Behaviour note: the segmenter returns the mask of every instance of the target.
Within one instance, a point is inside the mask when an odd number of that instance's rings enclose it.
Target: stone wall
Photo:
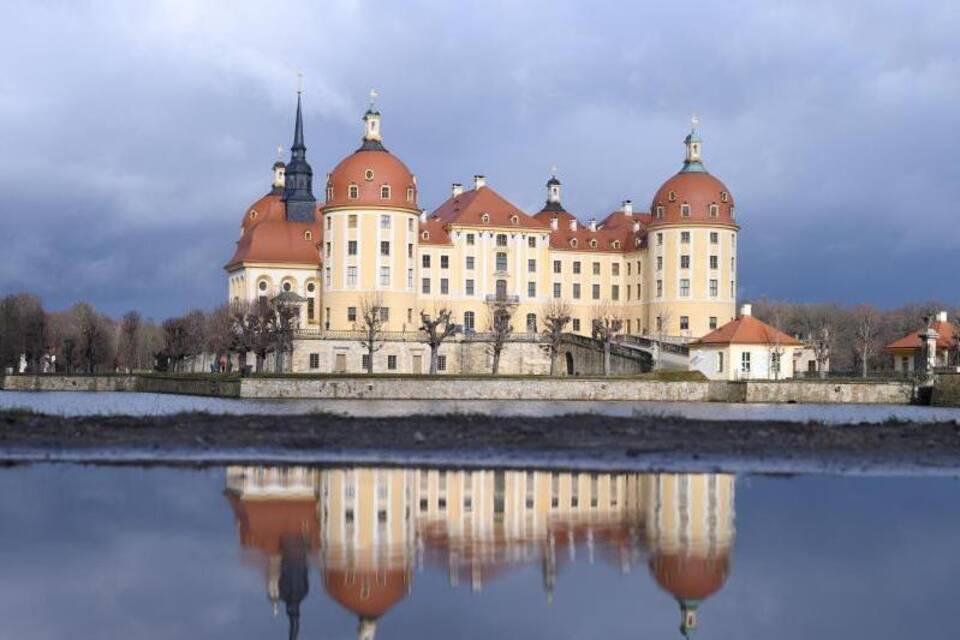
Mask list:
[[[744,401],[752,403],[851,403],[874,404],[909,404],[913,397],[913,384],[906,382],[842,382],[788,380],[790,381],[751,381],[731,384],[744,384]]]
[[[237,378],[200,377],[196,378],[152,374],[137,376],[135,391],[142,392],[224,397],[240,397],[241,389],[241,381]]]
[[[69,376],[24,374],[22,375],[8,375],[3,378],[2,389],[12,391],[94,391],[98,392],[119,391],[135,391],[137,376],[133,375],[73,375]]]
[[[931,397],[931,404],[937,406],[960,407],[960,374],[954,373],[948,374],[937,374]]]

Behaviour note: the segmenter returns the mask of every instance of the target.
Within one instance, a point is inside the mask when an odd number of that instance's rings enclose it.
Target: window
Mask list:
[[[661,280],[657,280],[656,283],[656,296],[660,299],[663,295],[663,281]]]
[[[597,300],[601,299],[600,298],[600,285],[598,284],[593,284],[592,287],[592,299]]]
[[[685,244],[689,244],[690,242],[690,232],[688,231],[685,231],[681,232],[681,243]]]
[[[680,297],[689,297],[690,293],[690,279],[680,279]]]
[[[578,283],[574,283],[573,286],[573,298],[576,299],[580,299],[581,295],[580,284]]]
[[[576,248],[578,245],[578,239],[576,238],[571,238],[569,242],[570,246]]]
[[[717,327],[717,317],[715,316],[710,316],[709,319],[709,325],[708,325],[710,330],[715,330]]]
[[[537,319],[536,314],[532,313],[526,314],[526,331],[529,333],[537,333]]]
[[[348,217],[348,229],[356,229],[358,221],[356,214],[350,214]]]
[[[397,370],[397,355],[387,355],[387,370]]]
[[[685,203],[681,205],[681,216],[684,217],[689,217],[690,215],[691,208],[689,204]]]
[[[619,286],[617,285],[612,285],[611,292],[611,296],[612,300],[619,300]]]
[[[592,267],[592,271],[593,275],[600,275],[601,271],[601,264],[598,262],[593,262]]]
[[[411,290],[414,286],[414,269],[408,267],[407,274],[407,288]]]
[[[325,268],[324,275],[325,285],[329,288],[332,284],[332,272],[329,266]]]
[[[632,266],[630,262],[627,262],[627,275],[630,276],[631,274],[631,266]]]
[[[358,185],[352,184],[348,186],[348,199],[358,199],[359,195],[359,189]]]
[[[724,369],[724,352],[718,352],[717,355],[717,361],[716,359],[717,364],[716,369],[717,373],[723,373]]]
[[[413,232],[414,230],[414,219],[412,218],[408,218],[407,221],[407,228],[408,232]]]
[[[709,282],[709,296],[712,298],[716,298],[718,295],[718,280],[712,278]]]
[[[527,243],[529,248],[536,248],[537,244],[536,240],[536,236],[530,235],[527,239]]]
[[[380,286],[390,286],[390,266],[381,266],[380,271]]]
[[[309,369],[319,369],[320,364],[319,363],[319,353],[310,353],[309,356]]]
[[[639,260],[637,260],[636,265],[636,272],[637,276],[640,276],[641,274],[642,262]]]
[[[412,243],[408,243],[408,247],[407,256],[412,259],[414,251],[413,250],[413,245]]]
[[[581,265],[580,261],[574,261],[573,264],[573,274],[580,274],[581,272]]]
[[[734,219],[735,217],[735,213],[734,208],[732,205],[729,210],[730,215],[731,219]]]
[[[358,271],[356,266],[347,266],[347,286],[357,286],[357,275]]]
[[[481,214],[481,222],[484,224],[488,224],[490,220],[490,215],[486,213],[482,213],[484,214]]]
[[[719,209],[718,205],[714,204],[710,204],[709,207],[709,213],[710,217],[717,217],[719,213]]]
[[[304,231],[304,239],[310,241],[308,240],[312,240],[312,231],[308,230]]]
[[[680,316],[680,328],[682,331],[689,330],[689,316],[682,315],[684,316]]]
[[[506,297],[507,293],[507,284],[506,280],[498,279],[495,284],[495,294],[497,299],[502,299]]]
[[[448,269],[449,267],[449,256],[447,255],[441,255],[440,258],[440,268],[443,269]]]
[[[751,369],[751,356],[750,352],[743,352],[741,355],[741,373],[749,373]]]
[[[324,246],[324,256],[328,258],[330,258],[331,254],[331,244],[330,242],[326,242]]]
[[[475,258],[472,256],[467,256],[465,260],[465,268],[468,270],[474,270],[475,266]]]
[[[661,256],[657,256],[656,259],[656,269],[658,272],[663,270],[663,257]]]
[[[328,184],[326,188],[326,200],[329,202],[333,200],[334,198],[334,189],[332,185]]]
[[[664,215],[664,206],[659,204],[658,204],[655,209],[655,214],[657,219],[662,219]]]
[[[381,241],[380,246],[380,256],[390,256],[390,241]]]
[[[519,217],[515,214],[510,216],[510,220],[511,224],[516,225],[519,223]]]
[[[735,292],[735,283],[732,279],[730,282],[730,295],[731,299],[736,297]]]
[[[531,273],[535,273],[536,271],[536,260],[534,259],[528,259],[528,272]]]
[[[326,227],[327,231],[332,229],[332,218],[328,215],[325,220]]]
[[[347,308],[347,318],[348,322],[356,322],[357,318],[357,308],[352,306]]]
[[[445,371],[447,368],[447,359],[446,355],[437,355],[437,371]]]
[[[507,271],[507,254],[503,252],[498,252],[496,255],[496,271],[503,272]]]
[[[620,264],[615,262],[611,264],[611,269],[613,277],[614,276],[619,276],[620,274]]]
[[[430,278],[422,278],[422,294],[429,294],[431,291],[431,283]]]
[[[709,268],[714,270],[718,268],[718,256],[714,255],[710,255],[712,256],[709,256]]]
[[[558,299],[562,297],[562,287],[561,283],[553,283],[553,297]]]
[[[656,332],[660,332],[664,331],[664,326],[663,317],[661,316],[657,316],[656,321]]]
[[[639,300],[642,296],[641,283],[637,283],[636,288],[636,298]]]
[[[440,278],[440,293],[443,295],[449,295],[449,280],[446,278]]]
[[[465,282],[465,295],[471,296],[475,294],[475,288],[473,279],[467,279]]]
[[[385,200],[390,199],[391,195],[391,189],[389,185],[382,185],[380,188],[380,197]]]
[[[656,242],[657,246],[662,246],[663,244],[663,233],[659,231],[656,235]]]
[[[668,194],[668,199],[671,203],[675,201],[677,196],[675,191],[669,191]]]
[[[589,242],[589,246],[592,248],[596,248],[598,245],[598,243],[596,239],[591,239]]]
[[[406,191],[406,199],[408,203],[413,203],[415,200],[415,191],[413,187],[408,187]]]
[[[368,168],[364,172],[364,179],[367,181],[372,181],[375,175],[373,170]]]
[[[362,359],[361,366],[363,370],[368,370],[370,366],[370,355],[368,354],[362,354]]]
[[[464,330],[468,332],[473,332],[475,329],[475,315],[473,311],[466,311],[464,314]]]
[[[507,247],[507,234],[497,234],[496,239],[496,246],[501,247]]]
[[[348,243],[348,255],[353,256],[357,255],[358,246],[358,242],[354,240],[350,240]]]
[[[306,288],[308,293],[314,293],[316,288],[316,287],[315,283],[311,282],[309,283],[308,283]]]
[[[711,244],[718,244],[719,240],[719,236],[718,232],[710,232],[709,239]]]
[[[681,255],[681,266],[680,264],[681,269],[689,269],[690,267],[690,256],[688,255]]]
[[[267,290],[268,286],[266,281],[261,280],[258,284],[258,289],[262,292],[268,291]]]
[[[572,329],[577,332],[580,331],[581,326],[579,318],[575,318],[573,319],[572,320]]]
[[[728,202],[729,198],[729,196],[728,192],[724,191],[722,191],[720,195],[721,202],[725,202],[724,203]]]
[[[781,369],[781,354],[775,351],[771,353],[771,369],[774,374],[779,374]]]
[[[391,229],[391,219],[389,215],[380,215],[380,229]]]
[[[553,263],[553,273],[558,274],[562,272],[562,264],[560,260],[554,260]]]
[[[534,282],[528,282],[527,295],[532,298],[537,296],[536,295],[536,283]]]
[[[425,268],[430,268],[431,264],[431,258],[430,254],[423,254],[422,257],[422,267]]]

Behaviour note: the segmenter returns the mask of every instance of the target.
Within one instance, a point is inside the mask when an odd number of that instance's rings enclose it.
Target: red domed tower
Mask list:
[[[658,189],[650,206],[651,219],[648,228],[649,265],[646,288],[649,292],[648,325],[656,333],[688,340],[700,337],[733,319],[736,307],[737,237],[739,227],[736,222],[734,198],[726,186],[706,170],[702,158],[702,140],[697,128],[698,120],[694,116],[691,130],[684,140],[685,159],[681,170]]]

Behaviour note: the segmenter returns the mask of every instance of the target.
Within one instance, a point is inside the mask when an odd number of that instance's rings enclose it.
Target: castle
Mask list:
[[[738,226],[733,195],[702,163],[702,141],[695,121],[684,141],[686,152],[682,168],[655,192],[648,212],[636,210],[630,200],[601,220],[584,224],[563,206],[561,183],[554,174],[547,180],[545,205],[533,215],[520,210],[476,175],[471,189],[453,183],[449,197],[431,212],[420,208],[418,178],[384,145],[380,112],[372,102],[363,118],[362,144],[327,173],[321,203],[313,193],[313,171],[307,160],[301,98],[298,94],[294,136],[289,163],[274,163],[272,189],[245,210],[235,253],[227,264],[229,301],[252,301],[283,295],[299,305],[299,320],[291,366],[293,371],[360,371],[364,357],[355,337],[364,307],[375,300],[388,344],[376,354],[376,370],[419,374],[424,366],[423,346],[416,341],[421,311],[431,314],[446,308],[461,329],[458,347],[441,354],[440,371],[481,371],[487,366],[484,354],[461,343],[490,329],[493,308],[509,310],[517,337],[504,359],[508,373],[541,373],[545,365],[539,349],[523,346],[522,335],[535,344],[551,302],[563,301],[572,320],[565,330],[574,335],[590,336],[598,316],[616,316],[618,334],[684,342],[699,338],[735,318]],[[567,354],[567,373],[580,372]]]

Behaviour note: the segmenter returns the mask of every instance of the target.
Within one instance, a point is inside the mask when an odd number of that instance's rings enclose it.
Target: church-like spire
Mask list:
[[[302,91],[298,91],[294,138],[292,147],[290,160],[285,169],[283,198],[286,204],[286,216],[288,221],[315,222],[316,200],[312,191],[312,169],[306,159],[306,147],[304,143],[302,108]]]
[[[698,129],[699,121],[698,117],[694,114],[691,119],[691,130],[684,140],[684,144],[686,149],[684,165],[681,172],[707,172],[702,163],[702,141]]]

